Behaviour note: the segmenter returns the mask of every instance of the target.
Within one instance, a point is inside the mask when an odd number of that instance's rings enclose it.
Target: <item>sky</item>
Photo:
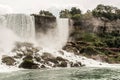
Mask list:
[[[5,11],[17,13],[27,13],[25,14],[38,13],[41,9],[50,10],[56,11],[53,9],[60,9],[69,8],[75,6],[79,7],[83,12],[84,12],[89,9],[90,9],[90,10],[94,8],[99,4],[112,5],[117,7],[120,8],[120,0],[0,0],[0,11],[1,13]]]

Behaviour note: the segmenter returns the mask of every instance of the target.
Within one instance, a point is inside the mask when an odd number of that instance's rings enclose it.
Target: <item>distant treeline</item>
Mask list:
[[[98,6],[94,9],[90,11],[89,9],[86,13],[82,14],[82,12],[79,8],[75,7],[73,7],[69,10],[70,9],[65,9],[60,11],[59,16],[61,18],[69,18],[73,19],[78,20],[81,18],[85,17],[89,17],[91,15],[97,18],[99,18],[103,20],[112,20],[110,21],[120,19],[120,9],[116,7],[108,5],[98,4],[100,5],[96,5]],[[43,10],[42,9],[39,13],[39,15],[46,16],[54,16],[51,12]]]

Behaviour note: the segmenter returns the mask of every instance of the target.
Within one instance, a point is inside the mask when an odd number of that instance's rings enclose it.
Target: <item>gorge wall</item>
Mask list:
[[[74,23],[76,22],[72,21],[72,24],[70,21],[71,25],[69,26],[72,26],[72,30],[71,28],[72,31],[77,30],[81,30],[87,32],[99,33],[103,32],[104,28],[103,30],[104,26],[104,23],[105,25],[104,21],[101,20],[93,17],[85,19],[83,19],[81,20],[81,24],[76,26],[74,26]],[[117,21],[110,21],[106,22],[105,28],[106,28],[105,32],[110,33],[114,31],[116,32],[116,30],[119,34],[120,32],[120,20],[115,20]]]
[[[50,29],[53,29],[56,25],[56,18],[55,17],[43,16],[33,14],[35,15],[33,15],[35,19],[35,25],[36,35],[38,32],[45,33]],[[37,36],[38,36],[38,35],[37,34]]]

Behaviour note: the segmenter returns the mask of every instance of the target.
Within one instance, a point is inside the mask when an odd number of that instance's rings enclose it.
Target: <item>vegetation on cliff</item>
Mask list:
[[[79,55],[83,55],[87,57],[93,58],[94,59],[103,61],[111,63],[120,63],[120,34],[118,28],[120,26],[118,21],[118,24],[117,21],[120,20],[120,10],[119,8],[107,5],[103,5],[101,4],[91,11],[89,9],[86,13],[82,14],[80,9],[75,8],[75,7],[70,10],[65,9],[60,12],[60,17],[67,18],[68,18],[72,19],[74,23],[73,24],[72,26],[74,27],[73,31],[70,35],[70,36],[72,39],[72,41],[67,43],[67,44],[63,49],[71,52],[75,52],[75,54]],[[99,30],[97,33],[91,32],[86,30],[90,28],[92,29],[94,25],[98,24],[99,23],[101,24],[97,26]],[[112,27],[116,28],[115,30],[107,31],[108,29],[106,28],[110,28]],[[89,22],[93,19],[98,20],[98,21]],[[114,25],[107,25],[109,24],[113,24],[114,21]],[[92,24],[95,23],[97,23],[96,24]],[[117,24],[118,26],[116,26]]]
[[[40,16],[43,16],[54,17],[54,16],[51,12],[43,10],[42,9],[39,13]]]
[[[73,20],[73,24],[72,27],[74,28],[70,35],[71,41],[72,42],[68,42],[68,43],[63,49],[67,51],[75,52],[75,54],[80,55],[84,55],[88,57],[90,57],[94,59],[99,59],[103,61],[105,61],[111,63],[120,63],[120,56],[119,58],[120,52],[120,31],[116,28],[115,30],[107,31],[107,28],[116,27],[120,27],[119,22],[117,23],[118,20],[120,20],[120,9],[117,8],[112,6],[99,4],[96,8],[91,11],[89,9],[84,15],[80,9],[76,7],[72,7],[70,10],[68,9],[61,10],[59,18],[68,18]],[[45,11],[43,10],[39,12],[39,15],[44,16],[54,16],[53,14],[48,11]],[[96,34],[94,31],[90,31],[90,30],[94,30],[93,28],[96,25],[98,30]],[[96,24],[100,23],[100,25],[98,25]],[[108,24],[112,24],[113,25],[108,25]],[[95,21],[92,21],[93,20]],[[115,26],[116,25],[118,26]]]
[[[78,25],[76,24],[80,25],[81,21],[82,14],[80,9],[75,7],[72,7],[71,10],[65,9],[66,10],[61,10],[60,14],[60,18],[69,18],[75,21],[74,25]]]
[[[106,26],[107,22],[119,20],[117,19],[120,19],[120,9],[119,9],[116,7],[105,5],[100,4],[100,5],[97,6],[92,12],[93,16],[97,18],[102,20],[104,23],[103,29],[103,33],[107,32],[106,31]]]

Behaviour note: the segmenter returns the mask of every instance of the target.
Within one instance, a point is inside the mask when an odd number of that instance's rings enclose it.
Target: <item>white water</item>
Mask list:
[[[18,42],[26,41],[29,42],[32,40],[34,40],[35,36],[35,30],[34,17],[28,15],[22,14],[7,14],[3,15],[0,15],[0,65],[1,63],[0,68],[0,72],[4,72],[13,71],[19,70],[16,65],[16,68],[14,65],[13,67],[7,66],[4,64],[3,64],[1,60],[3,55],[7,55],[11,56],[14,55],[14,54],[10,52],[15,46],[15,43]]]
[[[55,57],[62,57],[64,59],[69,60],[69,61],[74,63],[81,62],[82,65],[85,65],[85,67],[112,67],[116,68],[120,67],[120,64],[110,64],[103,62],[98,61],[84,57],[85,56],[80,56],[74,54],[74,53],[63,51],[65,50],[60,50],[65,54],[62,54],[58,51],[53,50],[49,49],[44,49],[39,52],[42,56],[43,51],[44,52],[48,52],[50,53]],[[69,65],[68,67],[70,67]]]
[[[50,29],[46,34],[41,34],[40,38],[38,39],[38,43],[39,42],[41,47],[45,48],[58,50],[62,48],[66,43],[68,39],[69,35],[69,31],[68,33],[69,30],[68,19],[61,19],[57,18],[57,25],[54,29]]]
[[[34,21],[35,21],[33,16],[31,16],[23,14],[7,14],[6,16],[5,14],[6,22],[6,27],[10,29],[18,36],[22,39],[26,40],[27,41],[28,41],[35,38],[35,25]]]

